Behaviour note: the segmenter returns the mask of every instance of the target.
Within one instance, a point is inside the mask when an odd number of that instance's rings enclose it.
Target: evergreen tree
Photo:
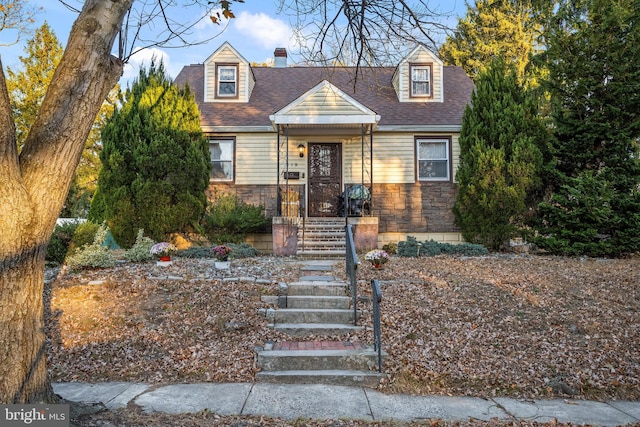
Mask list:
[[[542,165],[546,132],[537,114],[534,98],[518,84],[514,64],[506,64],[502,58],[498,58],[478,77],[470,105],[465,109],[460,137],[460,163],[456,176],[458,190],[454,211],[457,223],[465,240],[483,245],[491,249],[500,249],[510,238],[515,236],[528,208],[533,205],[541,184],[539,174]]]
[[[98,183],[98,191],[91,206],[90,218],[97,220],[105,218],[117,242],[128,247],[134,243],[138,229],[144,229],[146,234],[156,240],[165,240],[170,233],[191,231],[206,209],[206,197],[204,192],[208,185],[210,168],[208,145],[201,132],[199,114],[195,100],[189,89],[181,89],[174,85],[166,73],[162,62],[157,66],[153,61],[149,69],[141,69],[138,77],[124,95],[122,108],[116,109],[105,125],[102,134],[104,147],[100,157],[103,164]]]
[[[515,66],[518,77],[521,83],[525,75],[525,71],[531,55],[535,52],[535,40],[538,35],[540,27],[537,23],[533,10],[527,1],[515,0],[476,0],[474,6],[467,5],[467,13],[465,17],[458,20],[457,26],[452,36],[447,37],[439,52],[441,58],[448,65],[461,66],[474,81],[495,57],[501,56],[508,62],[512,62]]]
[[[7,84],[10,96],[13,115],[16,127],[16,139],[20,150],[31,127],[34,122],[47,89],[63,53],[62,47],[56,36],[46,21],[35,33],[34,37],[27,41],[25,48],[26,57],[20,56],[19,59],[24,69],[17,72],[8,67],[7,71],[8,75]]]
[[[553,135],[552,142],[557,164],[551,183],[552,196],[540,205],[540,220],[537,226],[541,236],[536,243],[552,252],[565,254],[614,255],[638,251],[640,247],[640,168],[638,146],[640,134],[640,5],[637,0],[581,0],[562,2],[555,17],[547,26],[546,37],[548,48],[545,57],[549,73],[545,86],[550,94]]]

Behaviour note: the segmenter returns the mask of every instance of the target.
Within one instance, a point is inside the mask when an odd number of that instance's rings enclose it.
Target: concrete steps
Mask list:
[[[326,384],[333,385],[377,387],[384,375],[373,371],[368,372],[364,371],[348,370],[289,370],[285,371],[263,371],[256,374],[257,380],[263,382],[289,384]]]
[[[258,353],[257,364],[261,371],[255,376],[259,381],[282,383],[313,384],[317,383],[337,385],[364,386],[376,387],[384,375],[377,371],[377,353],[371,347],[358,342],[342,341],[327,341],[359,331],[363,326],[354,326],[353,321],[354,314],[346,283],[337,281],[327,274],[317,276],[304,276],[298,281],[280,285],[278,298],[279,308],[266,310],[272,322],[269,326],[294,338],[314,336],[315,341],[290,341],[269,343]],[[330,273],[326,268],[317,268],[324,273]],[[308,267],[304,271],[312,271]]]

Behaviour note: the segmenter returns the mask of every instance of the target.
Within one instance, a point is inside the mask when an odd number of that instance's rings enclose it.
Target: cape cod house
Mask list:
[[[185,66],[174,81],[178,85],[189,84],[198,102],[203,130],[209,139],[212,166],[210,192],[236,193],[245,202],[263,205],[267,215],[273,217],[273,229],[270,241],[274,253],[285,255],[319,250],[312,238],[320,229],[320,240],[331,243],[332,225],[344,230],[345,216],[354,224],[357,248],[364,249],[406,239],[407,234],[420,240],[459,241],[461,236],[455,226],[452,210],[456,191],[455,176],[459,155],[458,139],[464,109],[475,86],[461,68],[445,66],[429,49],[419,45],[396,66],[362,70],[357,79],[353,67],[326,68],[288,65],[286,49],[275,49],[275,67],[254,67],[228,43],[224,43],[201,64]]]

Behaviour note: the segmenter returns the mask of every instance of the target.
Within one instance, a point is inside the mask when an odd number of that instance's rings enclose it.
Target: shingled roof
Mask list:
[[[228,126],[271,126],[269,116],[280,110],[322,81],[327,80],[348,95],[381,116],[378,126],[456,126],[461,124],[464,108],[470,100],[474,85],[462,68],[446,66],[443,71],[444,102],[404,103],[399,102],[392,85],[394,67],[382,67],[361,70],[354,86],[355,68],[293,67],[279,68],[257,67],[252,69],[256,82],[249,103],[226,102],[204,102],[204,64],[184,66],[175,80],[175,84],[183,86],[187,82],[195,94],[200,111],[202,125],[207,127]]]

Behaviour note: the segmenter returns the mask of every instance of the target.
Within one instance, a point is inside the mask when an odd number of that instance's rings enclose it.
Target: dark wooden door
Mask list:
[[[308,143],[308,170],[309,204],[308,215],[312,217],[334,217],[338,215],[338,202],[341,192],[342,184],[341,179],[342,175],[341,166],[341,145],[336,143]]]

